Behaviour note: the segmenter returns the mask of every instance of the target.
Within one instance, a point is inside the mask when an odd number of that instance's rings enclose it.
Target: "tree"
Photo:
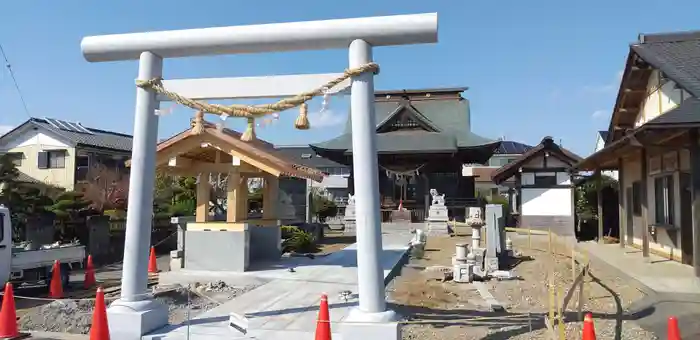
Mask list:
[[[125,209],[128,192],[129,180],[127,175],[120,174],[115,170],[109,168],[101,164],[97,164],[89,168],[85,183],[82,184],[82,190],[84,198],[91,202],[90,207],[101,213],[105,210],[120,209]]]
[[[24,238],[27,219],[31,216],[37,216],[47,212],[47,208],[53,204],[51,198],[47,196],[39,189],[28,185],[24,185],[17,180],[20,173],[14,164],[11,157],[3,154],[0,158],[0,203],[10,208],[11,219],[13,228],[13,240],[18,241]]]
[[[597,193],[607,187],[618,188],[618,180],[606,175],[601,175],[600,182],[591,177],[585,178],[575,189],[575,206],[577,217],[577,230],[581,231],[581,226],[588,221],[593,221],[598,219],[599,214],[598,210]]]
[[[324,222],[329,217],[337,216],[338,208],[336,204],[329,196],[325,190],[321,190],[314,188],[312,189],[311,206],[312,214],[316,217],[319,222]]]

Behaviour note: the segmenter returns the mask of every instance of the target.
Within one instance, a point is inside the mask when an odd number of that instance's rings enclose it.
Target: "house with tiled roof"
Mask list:
[[[596,140],[595,147],[593,151],[594,152],[601,150],[605,147],[608,135],[608,131],[606,130],[600,130],[602,131],[597,131],[596,136]],[[617,171],[613,170],[607,170],[602,172],[603,175],[613,178],[616,180],[618,179],[618,175]]]
[[[696,275],[700,277],[700,214],[697,210],[700,205],[700,31],[654,34],[642,34],[637,41],[630,45],[624,71],[603,147],[576,165],[577,170],[601,172],[612,169],[619,172],[619,231],[620,245],[641,248],[643,257],[653,253],[694,266]],[[605,226],[599,225],[599,233]]]
[[[75,190],[76,184],[86,179],[89,169],[95,165],[100,164],[119,173],[127,173],[123,162],[130,157],[132,145],[132,136],[104,130],[86,127],[80,123],[48,118],[32,118],[0,137],[0,154],[8,154],[12,156],[15,164],[20,171],[20,181],[31,183],[45,184],[70,190]]]

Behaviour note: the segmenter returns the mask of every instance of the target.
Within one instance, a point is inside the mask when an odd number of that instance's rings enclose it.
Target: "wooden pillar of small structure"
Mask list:
[[[272,218],[273,220],[278,218],[277,209],[279,185],[279,178],[275,176],[271,175],[267,175],[264,177],[263,196],[263,219],[267,220]]]
[[[642,212],[642,249],[643,257],[648,258],[649,256],[649,240],[648,207],[648,162],[646,149],[642,147],[641,152],[641,194]]]
[[[598,242],[603,244],[604,240],[604,223],[603,212],[602,177],[601,171],[597,170],[595,173],[595,178],[597,201],[597,210],[598,232]]]
[[[692,263],[696,277],[700,277],[700,146],[699,133],[698,129],[692,129],[690,132],[690,155],[691,173],[692,221],[692,250],[693,252]]]
[[[209,178],[209,173],[201,173],[198,181],[196,185],[196,203],[195,222],[200,223],[207,222],[209,219],[209,206],[211,190],[211,186],[208,180]]]
[[[230,223],[237,222],[244,220],[246,217],[242,202],[247,201],[247,191],[241,185],[241,175],[237,172],[228,173],[227,188],[227,213],[226,222]]]
[[[619,214],[619,246],[624,249],[625,243],[626,223],[627,219],[626,218],[625,203],[624,201],[625,197],[624,166],[624,162],[622,158],[618,158],[618,204]]]

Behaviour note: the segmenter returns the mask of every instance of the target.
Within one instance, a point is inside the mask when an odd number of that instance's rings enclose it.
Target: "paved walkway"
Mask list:
[[[236,298],[200,315],[191,321],[189,327],[185,324],[170,326],[142,338],[145,339],[186,339],[188,332],[192,338],[204,340],[209,339],[252,339],[267,340],[292,339],[297,340],[313,339],[321,293],[327,293],[329,298],[330,312],[333,332],[338,332],[339,323],[344,319],[351,308],[357,305],[357,281],[356,244],[343,250],[325,257],[316,259],[294,258],[283,261],[276,269],[235,274],[228,274],[225,281],[238,280],[249,283],[251,279],[270,280],[266,284]],[[388,225],[383,225],[383,251],[381,255],[381,265],[384,270],[385,280],[392,276],[392,271],[399,266],[408,248],[407,244],[411,238],[408,225]],[[227,326],[230,312],[241,315],[245,314],[250,322],[248,334],[243,335]],[[202,278],[203,273],[190,272],[171,272],[160,279],[188,281],[186,276]],[[347,302],[339,298],[339,292],[349,290],[354,294]],[[333,339],[340,339],[339,334],[333,333]],[[288,267],[295,267],[295,272],[289,272]],[[211,279],[214,278],[210,272],[207,276]]]
[[[692,267],[653,255],[648,260],[644,259],[640,250],[630,247],[620,248],[618,244],[599,244],[592,242],[583,242],[576,245],[579,249],[587,251],[592,263],[594,273],[596,265],[604,265],[613,270],[617,271],[620,276],[633,280],[639,288],[647,294],[646,298],[630,306],[628,313],[639,317],[634,321],[645,329],[654,333],[661,338],[665,338],[668,317],[675,316],[679,319],[680,330],[684,339],[700,339],[700,280],[694,276]]]

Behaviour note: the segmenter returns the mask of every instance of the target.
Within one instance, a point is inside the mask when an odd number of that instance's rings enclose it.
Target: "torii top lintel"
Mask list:
[[[81,47],[85,59],[90,62],[100,62],[139,59],[142,52],[149,51],[163,58],[229,54],[260,53],[266,52],[347,48],[353,40],[361,39],[374,46],[405,45],[437,42],[438,22],[437,13],[387,16],[269,24],[209,28],[93,36],[82,38]]]

